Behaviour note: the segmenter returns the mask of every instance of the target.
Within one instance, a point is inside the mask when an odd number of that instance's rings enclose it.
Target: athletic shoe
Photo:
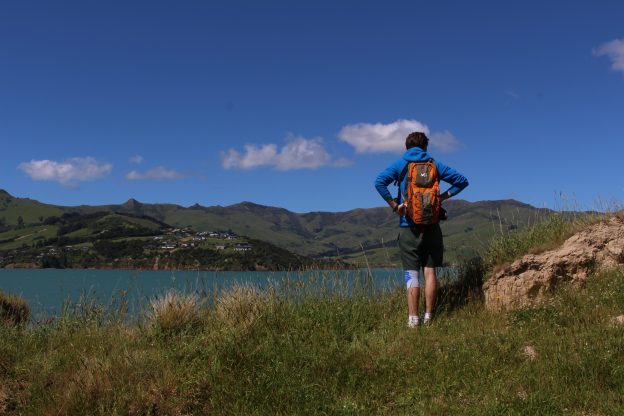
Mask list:
[[[432,323],[433,318],[431,317],[424,317],[423,320],[423,325],[426,326],[430,326]]]
[[[419,325],[419,321],[418,317],[414,317],[416,318],[408,318],[408,328],[415,328]]]

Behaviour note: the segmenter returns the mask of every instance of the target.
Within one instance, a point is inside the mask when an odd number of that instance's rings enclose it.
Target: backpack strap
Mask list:
[[[404,179],[408,171],[409,165],[411,162],[408,161],[403,169],[400,174],[398,179],[396,179],[394,183],[398,188],[397,199],[396,197],[397,204],[401,199],[401,194],[400,185],[401,183]]]
[[[398,179],[396,180],[395,181],[395,185],[400,186],[400,184],[404,179],[407,173],[409,166],[410,162],[407,162],[405,166],[401,172]]]

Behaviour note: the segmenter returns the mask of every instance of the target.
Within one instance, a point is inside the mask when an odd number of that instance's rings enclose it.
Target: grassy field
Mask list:
[[[30,246],[37,241],[42,239],[44,240],[50,238],[55,237],[57,233],[57,227],[48,225],[40,225],[38,226],[34,226],[23,229],[12,230],[0,233],[0,241],[4,242],[0,244],[3,250],[10,250],[19,248],[25,245]]]
[[[293,286],[280,292],[238,288],[222,294],[209,307],[193,297],[158,305],[135,324],[123,320],[123,302],[112,316],[88,302],[69,310],[55,321],[19,328],[0,325],[0,415],[71,415],[284,414],[326,414],[331,415],[396,414],[543,414],[612,415],[624,413],[624,328],[612,322],[614,316],[624,314],[624,272],[620,270],[596,276],[581,291],[563,290],[547,306],[502,314],[488,313],[477,299],[460,307],[450,297],[444,298],[433,326],[407,329],[403,290],[377,294],[363,284],[353,297],[341,291],[323,295],[322,286]]]

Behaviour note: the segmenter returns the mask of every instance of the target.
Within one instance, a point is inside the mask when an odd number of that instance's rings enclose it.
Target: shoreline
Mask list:
[[[164,271],[187,272],[300,272],[320,270],[337,271],[366,269],[354,265],[351,267],[327,267],[295,269],[285,268],[279,268],[257,267],[253,269],[249,269],[235,268],[231,269],[217,268],[168,268],[170,267],[158,268],[126,267],[103,266],[105,267],[74,267],[56,268],[42,267],[39,265],[27,263],[17,263],[15,264],[9,264],[0,268],[1,269],[15,270],[16,269],[35,269],[44,270],[48,269],[55,270],[105,270],[144,271]],[[391,269],[395,267],[383,266],[377,266],[370,269]]]

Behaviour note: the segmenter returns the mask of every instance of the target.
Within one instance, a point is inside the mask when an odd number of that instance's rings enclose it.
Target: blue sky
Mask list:
[[[143,202],[214,205],[251,201],[298,211],[339,211],[384,205],[373,186],[374,177],[400,155],[406,132],[422,128],[430,134],[432,156],[466,175],[471,185],[458,197],[472,201],[512,198],[538,206],[592,208],[624,199],[621,158],[624,152],[624,8],[622,1],[428,2],[366,2],[119,1],[36,2],[22,1],[0,3],[0,186],[14,195],[62,205],[122,203],[131,197]]]

